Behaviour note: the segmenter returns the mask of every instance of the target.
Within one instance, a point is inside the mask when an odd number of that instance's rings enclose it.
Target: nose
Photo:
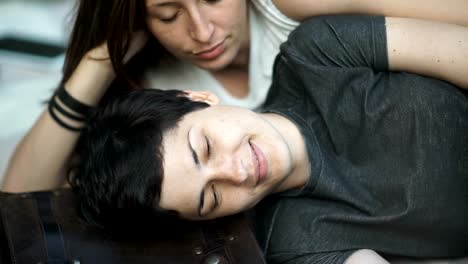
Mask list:
[[[190,36],[195,40],[199,42],[205,43],[210,41],[213,35],[215,28],[214,24],[210,21],[208,17],[201,12],[203,11],[199,8],[198,10],[194,10],[191,15],[191,17]]]
[[[245,183],[248,179],[248,172],[244,163],[241,159],[233,155],[229,156],[220,156],[214,161],[212,163],[209,170],[209,177],[213,180],[218,180],[225,181],[233,183],[237,185],[241,185]]]

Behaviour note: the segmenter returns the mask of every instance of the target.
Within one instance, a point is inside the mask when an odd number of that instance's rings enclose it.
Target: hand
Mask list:
[[[143,31],[139,31],[132,34],[131,40],[128,51],[124,57],[124,65],[137,53],[143,48],[146,43],[148,39],[148,34]],[[92,60],[97,60],[104,61],[110,64],[108,48],[107,42],[104,43],[91,50],[86,54],[85,58]]]
[[[105,93],[114,79],[116,75],[115,71],[110,59],[107,42],[104,43],[88,51],[81,60],[71,76],[65,83],[65,87],[70,94],[76,99],[89,105],[97,105],[99,101]],[[129,45],[128,50],[123,59],[123,64],[127,63],[131,58],[143,48],[146,43],[148,38],[147,33],[139,31],[132,34],[131,40]]]
[[[125,64],[137,53],[144,47],[148,40],[148,35],[149,34],[144,31],[138,31],[132,35],[132,39],[128,50],[124,58],[124,64]]]

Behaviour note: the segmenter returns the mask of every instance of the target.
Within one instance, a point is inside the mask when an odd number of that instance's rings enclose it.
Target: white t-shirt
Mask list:
[[[160,67],[155,70],[151,70],[147,72],[146,76],[151,87],[160,89],[199,90],[209,90],[217,94],[220,99],[222,104],[229,105],[234,105],[254,109],[261,105],[264,101],[271,83],[273,64],[276,56],[279,52],[279,45],[284,42],[289,34],[299,23],[289,18],[279,11],[273,3],[269,0],[250,0],[249,10],[250,28],[249,84],[249,92],[247,96],[241,99],[233,96],[227,91],[223,87],[208,71],[201,69],[187,62],[179,61],[173,64],[169,67]]]

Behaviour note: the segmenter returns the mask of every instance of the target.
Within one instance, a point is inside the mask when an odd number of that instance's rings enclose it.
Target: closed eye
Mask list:
[[[212,4],[222,1],[220,0],[204,0],[207,2]]]
[[[210,211],[212,211],[218,207],[219,205],[219,200],[218,191],[217,193],[216,189],[214,185],[212,185],[213,194],[214,198],[214,205],[212,210]]]
[[[178,12],[173,15],[173,16],[165,18],[159,18],[160,21],[164,23],[169,23],[174,22],[177,18],[179,14],[179,12]]]
[[[205,206],[205,190],[202,190],[202,192],[200,194],[198,211],[198,215],[201,217],[212,212],[213,211],[218,207],[219,207],[220,202],[220,198],[218,193],[214,185],[211,186],[213,197],[213,204],[209,211],[202,213]]]
[[[172,2],[161,2],[163,3],[153,4],[147,6],[147,10],[148,14],[151,18],[155,18],[164,23],[170,23],[176,20],[180,12],[180,7],[178,3]]]

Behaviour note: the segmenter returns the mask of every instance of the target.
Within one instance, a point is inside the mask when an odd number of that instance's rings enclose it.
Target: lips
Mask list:
[[[204,50],[197,52],[194,53],[195,56],[201,59],[206,60],[212,60],[218,57],[223,53],[225,49],[224,40],[223,41],[214,46]]]
[[[268,172],[268,162],[262,150],[256,145],[250,141],[249,142],[254,154],[252,158],[255,169],[255,176],[257,180],[257,185],[262,182],[267,178]]]

